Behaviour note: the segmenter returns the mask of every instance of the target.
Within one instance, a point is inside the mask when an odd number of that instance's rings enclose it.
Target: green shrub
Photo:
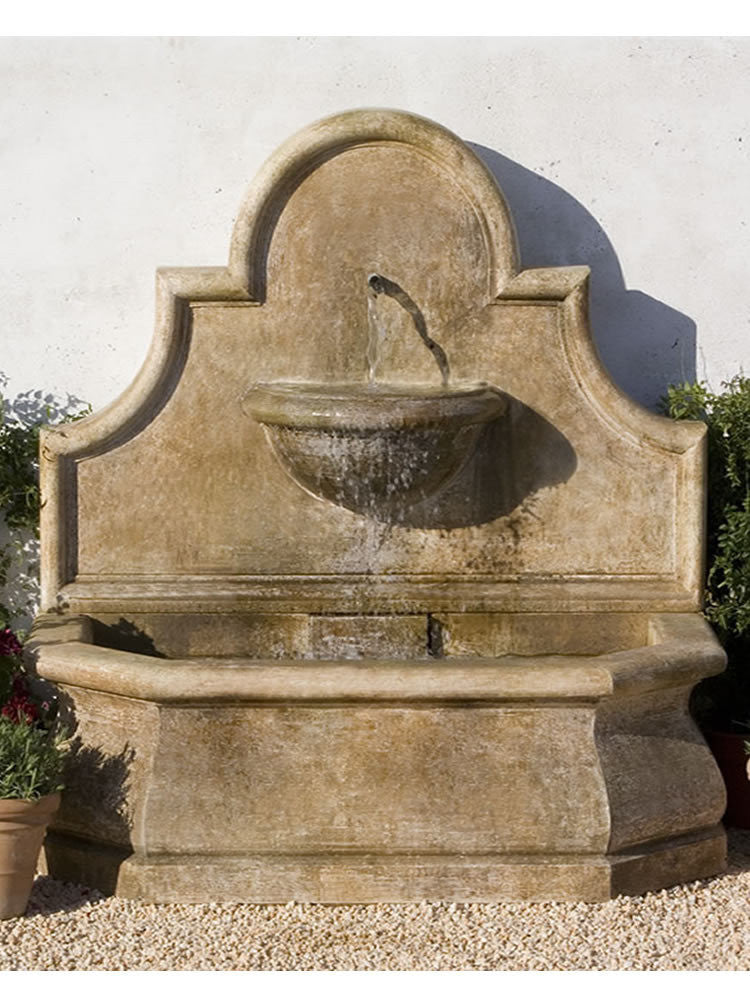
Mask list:
[[[670,387],[663,403],[664,412],[675,418],[704,420],[708,427],[707,577],[705,593],[705,616],[714,626],[728,654],[728,667],[724,674],[704,681],[695,689],[692,706],[698,719],[705,727],[742,732],[750,730],[750,377],[739,375],[722,384],[722,392],[712,393],[704,383],[686,383]]]
[[[38,593],[38,534],[40,499],[38,476],[38,454],[40,429],[45,424],[57,424],[79,419],[91,413],[91,407],[69,394],[66,401],[39,390],[20,393],[11,401],[1,394],[8,380],[0,371],[0,526],[4,525],[9,537],[0,536],[0,624],[20,626],[33,616]]]

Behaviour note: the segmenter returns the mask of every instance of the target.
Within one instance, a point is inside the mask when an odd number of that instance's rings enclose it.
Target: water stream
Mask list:
[[[443,386],[448,385],[450,376],[448,359],[442,347],[429,336],[424,315],[417,305],[405,291],[396,283],[376,273],[368,275],[367,305],[368,309],[368,343],[367,354],[369,386],[375,385],[375,374],[381,346],[384,341],[386,333],[385,324],[379,310],[377,300],[379,295],[386,295],[398,303],[409,314],[422,341],[431,353],[440,371]]]
[[[385,339],[386,333],[385,323],[377,304],[377,293],[368,289],[367,299],[368,321],[368,343],[367,347],[368,383],[370,387],[374,387],[376,379],[376,370],[382,345]]]

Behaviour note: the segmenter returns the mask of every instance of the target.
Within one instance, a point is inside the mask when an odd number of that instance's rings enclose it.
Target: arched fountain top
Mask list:
[[[265,296],[265,265],[268,248],[275,224],[288,198],[302,180],[325,161],[353,148],[388,143],[409,147],[432,161],[455,181],[474,208],[485,234],[488,266],[487,289],[489,298],[497,296],[518,271],[517,243],[512,220],[505,199],[494,178],[482,161],[452,132],[431,120],[405,111],[377,108],[345,111],[322,119],[302,129],[281,145],[264,164],[247,192],[239,210],[230,245],[229,270],[236,283],[246,286],[250,298],[261,302]]]
[[[471,150],[446,128],[401,110],[363,109],[329,117],[297,133],[267,161],[241,206],[226,267],[159,269],[155,336],[140,373],[118,399],[89,418],[42,433],[42,574],[44,607],[225,611],[231,609],[284,612],[425,610],[480,611],[695,610],[702,600],[704,425],[668,421],[632,403],[611,380],[599,359],[588,327],[586,267],[517,270],[516,242],[507,205],[491,174]],[[338,465],[326,462],[347,433],[352,470],[368,439],[385,470],[382,493],[391,495],[390,435],[410,424],[419,443],[414,413],[451,411],[443,422],[464,434],[455,388],[483,384],[502,399],[503,420],[488,411],[471,461],[461,464],[465,441],[458,440],[453,458],[437,434],[424,472],[431,486],[394,517],[377,521],[358,497],[336,505]],[[374,407],[367,391],[350,406],[330,397],[330,387],[368,384],[368,330],[373,274],[379,277],[377,309],[388,334],[378,350],[377,379],[397,396]],[[259,411],[249,420],[241,407],[251,387],[313,385],[327,407],[315,434],[309,433],[310,400],[283,391],[283,421]],[[278,427],[276,448],[318,464],[290,480],[268,443],[269,425]],[[450,361],[450,383],[432,400],[424,388],[440,387],[438,356]],[[432,472],[444,461],[452,473],[434,487]]]

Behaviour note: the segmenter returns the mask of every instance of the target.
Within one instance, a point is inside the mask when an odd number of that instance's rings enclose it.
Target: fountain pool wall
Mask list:
[[[40,675],[59,684],[84,749],[46,851],[52,874],[148,899],[352,902],[407,899],[606,898],[715,874],[724,865],[723,786],[712,758],[686,708],[692,685],[723,667],[723,654],[701,616],[705,427],[660,419],[629,400],[610,382],[592,347],[587,320],[587,268],[518,271],[512,222],[493,178],[463,143],[440,126],[404,112],[365,109],[332,117],[295,136],[268,161],[240,209],[227,267],[159,271],[155,337],[142,371],[124,395],[94,417],[45,432],[41,444],[43,603],[32,642]],[[482,385],[498,400],[479,432],[454,439],[444,402],[461,387]],[[280,455],[257,413],[246,412],[249,393],[290,385],[292,416],[278,418],[283,439],[297,444]],[[466,450],[447,475],[415,493],[415,465],[441,461],[452,440]],[[393,398],[406,399],[442,443],[417,456],[412,417],[398,416]],[[393,412],[374,418],[382,460],[376,477],[366,447],[377,389]],[[366,289],[373,273],[395,294],[378,297],[377,364],[373,366],[371,297]],[[303,436],[309,477],[301,485],[294,466]],[[353,416],[334,412],[344,386]],[[315,489],[316,461],[325,466],[326,491]],[[450,379],[438,365],[428,339],[445,354]],[[424,417],[424,399],[440,401]]]

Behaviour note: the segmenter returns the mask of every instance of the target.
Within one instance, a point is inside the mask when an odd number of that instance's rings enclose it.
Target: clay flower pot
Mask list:
[[[727,790],[727,808],[723,818],[726,825],[744,829],[750,829],[750,776],[748,772],[748,757],[745,749],[746,735],[734,733],[710,732],[707,736],[707,741],[721,771]]]
[[[22,915],[26,909],[34,880],[38,858],[48,825],[60,805],[60,793],[54,793],[33,801],[14,799],[0,799],[0,920]]]

